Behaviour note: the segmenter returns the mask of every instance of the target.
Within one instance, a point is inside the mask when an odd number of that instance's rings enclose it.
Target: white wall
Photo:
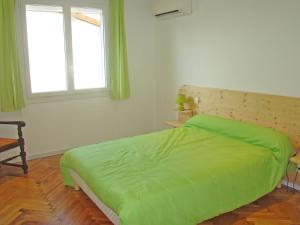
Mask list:
[[[113,101],[106,97],[102,97],[91,99],[86,99],[35,104],[28,105],[22,112],[12,113],[0,113],[0,120],[11,119],[21,119],[26,121],[27,126],[24,131],[27,144],[27,153],[32,157],[51,152],[60,151],[75,146],[100,142],[100,141],[114,139],[148,132],[154,130],[155,110],[156,105],[155,92],[156,79],[154,75],[155,64],[154,59],[155,44],[154,19],[150,10],[152,4],[150,0],[125,0],[125,9],[128,49],[129,70],[132,96],[129,100],[123,101]],[[10,135],[14,134],[13,130],[5,131],[1,130],[0,134]]]
[[[157,20],[151,15],[152,0],[125,0],[125,8],[128,45],[128,52],[132,97],[124,102],[112,101],[107,97],[28,105],[22,112],[12,113],[0,113],[0,120],[9,119],[23,119],[28,123],[25,132],[28,153],[32,156],[53,152],[76,146],[148,132],[162,126],[161,121],[175,117],[174,105],[177,89],[183,84],[188,84],[295,96],[300,96],[300,90],[298,86],[300,82],[300,66],[299,62],[300,54],[300,0],[193,0],[193,15],[166,20]],[[14,134],[12,130],[5,134]]]
[[[157,20],[157,49],[159,58],[157,59],[158,87],[158,126],[165,120],[175,116],[173,109],[176,92],[179,86],[186,84],[259,92],[300,97],[300,62],[300,0],[193,0],[193,15],[165,20]]]

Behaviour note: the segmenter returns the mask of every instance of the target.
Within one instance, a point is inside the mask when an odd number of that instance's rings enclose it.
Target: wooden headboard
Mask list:
[[[294,147],[296,149],[300,147],[300,98],[288,97],[239,91],[235,91],[220,89],[199,87],[195,86],[185,85],[181,87],[179,92],[189,97],[199,98],[199,103],[194,108],[195,112],[200,114],[203,113],[213,115],[217,115],[228,118],[232,118],[237,120],[259,124],[281,131],[289,136]]]

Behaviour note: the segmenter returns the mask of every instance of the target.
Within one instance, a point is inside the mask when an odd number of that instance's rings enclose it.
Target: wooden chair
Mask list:
[[[0,161],[0,166],[3,165],[13,166],[22,168],[25,174],[28,172],[28,168],[26,160],[26,153],[24,148],[25,144],[24,139],[22,133],[22,127],[25,127],[25,122],[21,121],[0,121],[0,125],[13,125],[17,126],[18,132],[18,139],[4,138],[0,138],[0,153],[13,149],[17,147],[20,147],[20,154],[15,156],[10,157],[6,159]],[[17,158],[17,157],[21,157],[22,161],[22,164],[18,164],[9,162],[10,161]]]

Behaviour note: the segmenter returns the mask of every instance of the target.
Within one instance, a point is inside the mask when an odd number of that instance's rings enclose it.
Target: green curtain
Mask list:
[[[15,9],[16,5],[14,0],[0,0],[0,111],[5,112],[16,111],[20,109],[25,105],[24,101],[23,92],[20,74],[19,62],[18,58],[17,49],[15,15]]]
[[[109,41],[110,45],[109,59],[110,67],[110,93],[112,99],[119,100],[126,99],[130,97],[130,91],[128,74],[127,55],[126,40],[124,18],[124,0],[110,0],[110,37]]]

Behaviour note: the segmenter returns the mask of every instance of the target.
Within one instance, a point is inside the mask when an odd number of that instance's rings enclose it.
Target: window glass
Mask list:
[[[64,24],[62,7],[26,5],[26,12],[27,32],[29,61],[30,75],[31,91],[32,93],[51,92],[67,90],[66,68],[65,51]]]
[[[85,8],[71,8],[72,22],[72,34],[73,58],[74,80],[74,85],[75,89],[79,89],[102,88],[106,86],[105,75],[104,51],[103,30],[103,24],[102,11],[97,9]]]

